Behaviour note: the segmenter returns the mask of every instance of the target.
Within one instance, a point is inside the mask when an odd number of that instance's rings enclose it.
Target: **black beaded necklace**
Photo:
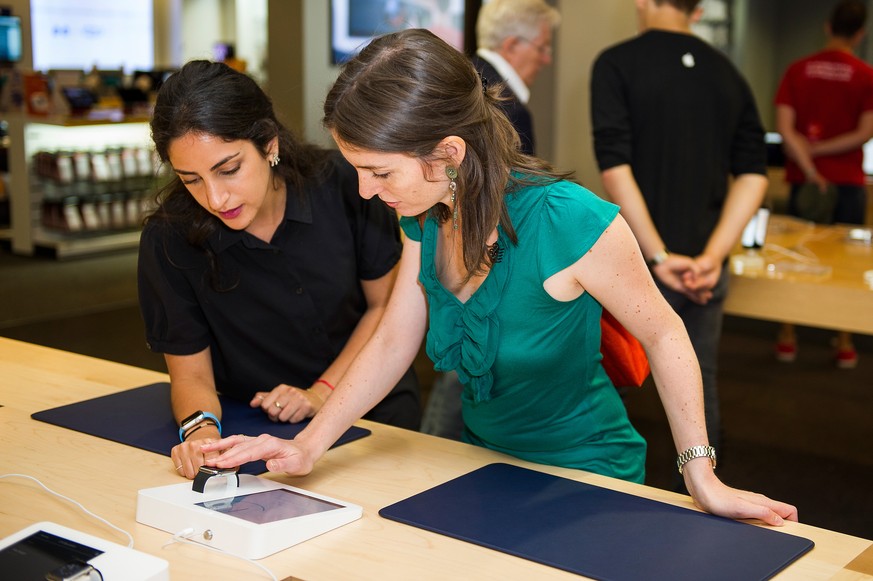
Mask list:
[[[492,244],[487,246],[487,252],[490,262],[493,264],[499,263],[502,259],[504,250],[500,245],[498,240]]]

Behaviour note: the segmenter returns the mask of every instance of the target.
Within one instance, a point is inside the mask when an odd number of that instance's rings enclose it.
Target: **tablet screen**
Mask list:
[[[196,503],[196,505],[257,524],[264,524],[337,509],[345,508],[341,505],[286,489],[277,489],[268,491],[236,496],[218,500]]]
[[[0,569],[4,578],[26,580],[33,579],[42,580],[46,578],[46,574],[67,563],[78,561],[86,562],[104,552],[53,534],[40,530],[27,537],[22,539],[0,551]]]

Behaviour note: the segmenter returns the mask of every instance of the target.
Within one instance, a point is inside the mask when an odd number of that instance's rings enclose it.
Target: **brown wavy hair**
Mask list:
[[[505,195],[522,185],[555,181],[566,178],[572,174],[556,172],[548,163],[519,152],[519,136],[499,107],[501,86],[490,86],[484,89],[479,75],[467,57],[425,29],[409,29],[377,37],[354,58],[347,62],[325,100],[323,125],[341,141],[361,149],[389,153],[404,153],[417,158],[424,165],[426,177],[433,161],[447,159],[435,148],[446,136],[458,136],[466,142],[466,155],[458,170],[456,202],[463,225],[461,230],[464,263],[469,276],[481,272],[487,264],[486,240],[498,222],[514,244],[518,241],[507,212]],[[452,217],[448,206],[439,204],[430,210],[441,223]]]

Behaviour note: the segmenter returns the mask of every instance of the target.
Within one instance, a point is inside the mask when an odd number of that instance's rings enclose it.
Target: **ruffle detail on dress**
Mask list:
[[[496,310],[500,302],[511,269],[512,257],[512,248],[499,228],[499,243],[505,250],[502,260],[493,266],[483,283],[466,303],[459,301],[437,278],[435,266],[436,223],[425,224],[421,275],[421,281],[426,289],[436,289],[428,297],[430,304],[429,312],[431,320],[427,337],[426,350],[438,371],[456,371],[461,382],[472,389],[474,401],[478,403],[490,400],[493,383],[492,368],[496,358],[500,333]]]

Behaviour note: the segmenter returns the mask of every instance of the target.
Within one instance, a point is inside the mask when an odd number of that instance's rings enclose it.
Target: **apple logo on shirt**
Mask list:
[[[682,57],[681,61],[683,65],[687,68],[693,68],[695,65],[695,60],[692,54],[690,53],[685,53]]]

